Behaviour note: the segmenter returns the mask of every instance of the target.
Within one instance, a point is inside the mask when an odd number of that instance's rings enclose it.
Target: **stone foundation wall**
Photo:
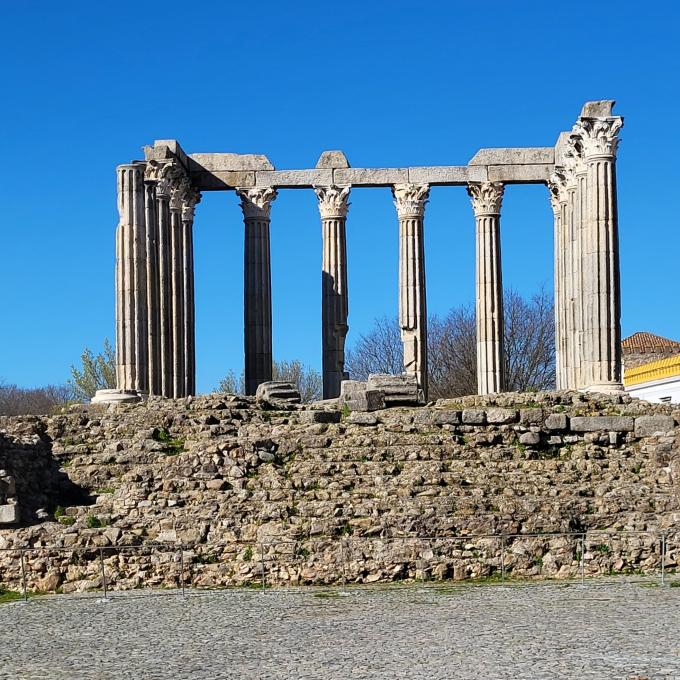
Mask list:
[[[0,587],[18,588],[21,582],[21,548],[29,589],[72,591],[102,586],[102,563],[108,587],[229,585],[266,582],[272,584],[366,582],[416,578],[575,576],[579,573],[646,572],[660,568],[662,531],[667,533],[666,568],[675,569],[680,537],[675,531],[680,517],[680,413],[665,405],[652,405],[622,397],[561,392],[442,400],[425,407],[383,409],[372,413],[342,412],[325,405],[256,404],[255,399],[218,395],[114,407],[78,407],[63,415],[41,418],[8,418],[0,420],[0,466],[15,476],[23,526],[0,529]]]

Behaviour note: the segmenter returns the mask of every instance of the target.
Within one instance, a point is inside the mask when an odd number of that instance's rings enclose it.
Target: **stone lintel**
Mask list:
[[[493,182],[502,182],[506,184],[519,183],[539,183],[546,182],[549,178],[554,169],[554,164],[536,164],[534,165],[493,165],[488,167],[488,181]]]
[[[246,189],[255,187],[255,172],[249,171],[217,171],[213,172],[201,171],[190,173],[191,181],[194,187],[200,191],[207,191],[226,190],[233,189],[237,187]]]
[[[333,183],[337,185],[366,186],[391,186],[395,184],[405,183],[409,183],[409,172],[408,168],[350,168],[346,169],[333,169]]]
[[[464,185],[471,181],[478,181],[482,182],[487,180],[487,170],[486,166],[475,166],[471,167],[463,166],[424,166],[408,168],[409,183],[426,183],[432,185]]]
[[[328,186],[333,184],[333,169],[305,169],[298,170],[260,171],[256,172],[256,185],[263,187],[309,188],[316,186]]]
[[[484,148],[479,150],[468,163],[468,165],[486,165],[490,166],[501,165],[524,165],[547,164],[554,164],[554,147],[522,147],[520,148]]]
[[[190,171],[206,171],[210,172],[221,171],[252,171],[265,170],[272,171],[275,169],[273,165],[265,155],[257,154],[215,153],[194,153],[189,156]]]

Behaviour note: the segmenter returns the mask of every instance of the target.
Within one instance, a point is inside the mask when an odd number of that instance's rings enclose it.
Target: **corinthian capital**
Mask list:
[[[185,192],[182,201],[181,214],[183,222],[192,222],[194,218],[195,205],[201,201],[201,193],[190,185]]]
[[[313,187],[318,199],[319,210],[322,219],[331,218],[345,218],[348,210],[349,204],[348,200],[350,192],[350,186],[345,186],[341,187],[333,185],[327,187]]]
[[[600,157],[615,157],[619,141],[619,132],[623,125],[623,117],[591,118],[581,117],[573,128],[571,137],[580,143],[585,160]]]
[[[557,166],[554,171],[550,176],[546,183],[549,191],[551,206],[555,215],[559,213],[561,205],[566,199],[567,178],[565,168]]]
[[[414,217],[422,218],[424,216],[425,206],[429,199],[429,184],[409,184],[397,184],[392,187],[392,191],[396,208],[399,218]]]
[[[276,190],[270,187],[264,188],[236,189],[236,193],[241,199],[241,206],[245,219],[254,219],[269,220],[271,204],[275,199],[277,195]]]
[[[469,183],[467,188],[472,204],[475,216],[488,215],[500,215],[504,186],[502,182],[482,182],[480,183]]]

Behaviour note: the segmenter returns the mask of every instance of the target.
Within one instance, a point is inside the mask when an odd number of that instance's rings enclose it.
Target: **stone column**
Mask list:
[[[271,202],[276,198],[276,191],[272,188],[257,188],[253,189],[237,189],[243,211],[245,226],[244,272],[245,384],[246,394],[254,395],[258,385],[272,379],[272,320],[270,254],[270,239],[269,235]]]
[[[586,179],[587,196],[583,231],[582,262],[584,269],[584,316],[583,320],[585,364],[585,389],[601,392],[615,392],[623,389],[621,379],[620,318],[620,282],[615,160],[618,143],[618,133],[623,124],[623,118],[611,115],[612,102],[594,102],[586,105],[571,135],[580,143],[587,172]]]
[[[564,223],[566,215],[566,204],[562,168],[556,168],[547,183],[550,194],[550,201],[554,216],[554,300],[555,334],[556,386],[558,390],[567,389],[567,358],[565,318],[566,312],[566,304],[564,287],[565,269],[565,250]]]
[[[146,228],[146,272],[147,294],[147,308],[148,384],[149,395],[161,395],[160,338],[159,290],[158,253],[158,228],[156,188],[158,181],[147,172],[145,176],[145,206]]]
[[[172,314],[171,291],[171,222],[170,209],[171,183],[167,175],[163,174],[158,182],[156,190],[158,227],[158,272],[159,284],[158,307],[159,320],[160,394],[165,397],[173,397],[172,364],[172,328],[171,324]]]
[[[171,300],[172,372],[172,397],[177,398],[185,396],[184,359],[185,346],[184,339],[184,280],[183,269],[184,263],[183,244],[182,207],[186,188],[183,182],[176,182],[172,189],[170,203],[170,243],[171,261],[170,278]]]
[[[184,395],[192,395],[196,394],[195,377],[195,307],[194,284],[193,233],[194,209],[196,204],[200,199],[200,193],[190,188],[185,197],[182,206],[182,243],[183,263],[182,270],[183,274],[184,306],[183,320],[184,324]]]
[[[148,383],[147,346],[146,256],[144,163],[117,166],[119,224],[117,230],[116,281],[116,308],[117,388],[124,391],[146,392]]]
[[[346,236],[346,219],[350,187],[314,187],[318,198],[322,225],[323,254],[322,259],[322,344],[323,366],[323,399],[339,397],[341,381],[347,379],[348,375],[344,370],[344,353],[345,341],[348,330],[348,302]]]
[[[478,394],[482,395],[501,392],[505,389],[503,293],[501,261],[500,226],[500,213],[504,187],[501,182],[484,182],[482,183],[469,183],[468,188],[476,219],[476,305]]]
[[[427,320],[424,248],[424,218],[425,206],[429,197],[429,184],[400,184],[394,186],[392,190],[399,221],[400,245],[399,268],[399,320],[404,351],[404,373],[416,376],[419,389],[422,393],[423,399],[427,398],[428,385],[427,346]]]

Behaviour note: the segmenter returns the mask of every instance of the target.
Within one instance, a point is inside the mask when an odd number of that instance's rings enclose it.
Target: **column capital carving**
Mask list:
[[[201,200],[201,193],[190,185],[186,190],[182,199],[181,214],[183,222],[193,222],[195,207]]]
[[[399,218],[424,218],[425,206],[429,199],[429,184],[418,184],[406,183],[393,185],[392,190],[395,205]]]
[[[559,214],[561,206],[566,200],[567,181],[565,168],[560,166],[556,166],[554,171],[546,182],[550,196],[550,200],[551,206],[555,215]]]
[[[315,186],[314,190],[318,198],[318,203],[320,214],[322,219],[337,218],[345,218],[350,204],[349,202],[350,186],[340,186],[333,185],[326,187],[319,187]]]
[[[246,189],[236,188],[236,193],[241,199],[241,206],[245,219],[253,219],[270,220],[270,215],[271,203],[277,198],[277,191],[269,186],[264,188],[258,188]]]
[[[616,155],[619,141],[619,132],[623,125],[623,117],[591,118],[580,117],[574,126],[570,137],[581,147],[585,161],[596,158],[609,158],[613,159]]]
[[[501,211],[501,207],[504,190],[504,184],[501,182],[476,182],[468,184],[467,189],[474,210],[475,216],[488,215],[499,215]]]

